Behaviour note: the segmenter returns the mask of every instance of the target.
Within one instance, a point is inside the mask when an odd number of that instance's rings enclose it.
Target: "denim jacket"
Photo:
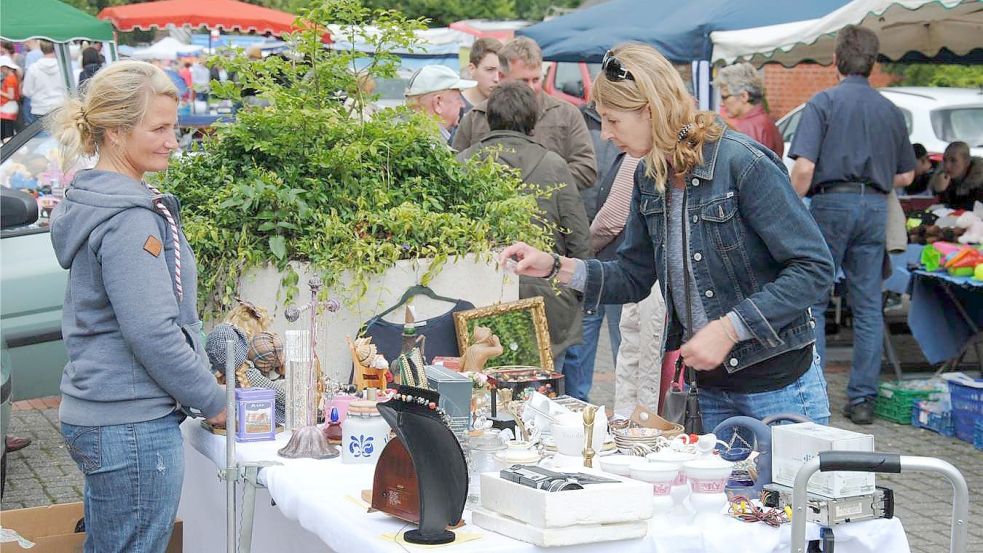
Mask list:
[[[830,252],[816,223],[793,189],[782,161],[771,151],[743,135],[727,129],[719,141],[703,144],[703,163],[684,176],[687,188],[685,215],[690,223],[688,256],[704,310],[711,321],[733,311],[739,316],[753,337],[737,344],[722,364],[730,374],[779,354],[806,346],[815,341],[815,324],[808,310],[833,283],[834,268]],[[683,326],[675,316],[671,295],[667,291],[666,227],[669,220],[665,194],[656,189],[654,181],[645,175],[645,163],[640,163],[635,175],[635,187],[624,239],[615,261],[588,260],[584,298],[585,311],[592,314],[602,304],[619,304],[643,300],[657,279],[667,304],[667,329],[662,348],[677,349],[682,341]]]

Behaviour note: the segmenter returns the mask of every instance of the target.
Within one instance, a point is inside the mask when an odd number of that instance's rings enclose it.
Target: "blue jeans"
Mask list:
[[[848,291],[848,300],[852,311],[854,336],[852,366],[847,391],[848,400],[854,404],[876,397],[883,351],[882,260],[885,254],[887,210],[886,195],[873,192],[863,194],[849,193],[818,194],[812,197],[810,210],[822,232],[833,258],[835,269],[844,271]],[[825,312],[830,300],[831,288],[824,293],[812,310],[816,323],[817,349],[825,367]]]
[[[608,329],[612,352],[613,362],[616,364],[621,337],[619,328],[622,306],[618,305],[603,305],[593,314],[583,314],[583,342],[568,348],[565,354],[562,364],[556,363],[556,367],[562,367],[561,371],[565,376],[565,393],[576,398],[587,401],[592,384],[596,356],[600,332],[605,315],[608,321]]]
[[[826,383],[818,356],[814,356],[812,366],[796,381],[781,389],[767,392],[753,393],[738,393],[703,387],[699,389],[699,403],[702,414],[704,432],[712,432],[715,427],[728,418],[741,415],[759,419],[778,414],[796,414],[803,415],[820,424],[828,424],[830,415]],[[726,440],[730,436],[718,438]]]
[[[85,476],[84,510],[86,533],[84,553],[161,553],[166,550],[176,516],[184,475],[183,440],[179,425],[185,415],[175,412],[161,418],[144,422],[107,426],[78,426],[62,423],[62,431],[69,453]]]

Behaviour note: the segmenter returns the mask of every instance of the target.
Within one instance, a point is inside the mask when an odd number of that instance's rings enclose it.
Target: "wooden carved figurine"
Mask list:
[[[488,360],[501,356],[504,351],[499,339],[496,335],[492,334],[491,330],[487,327],[477,326],[474,330],[472,341],[463,354],[461,362],[461,370],[467,372],[481,372],[484,368]]]
[[[346,337],[354,364],[355,385],[358,390],[369,388],[385,389],[387,385],[387,374],[389,370],[389,365],[383,356],[377,352],[377,348],[368,337],[358,338],[353,341]]]

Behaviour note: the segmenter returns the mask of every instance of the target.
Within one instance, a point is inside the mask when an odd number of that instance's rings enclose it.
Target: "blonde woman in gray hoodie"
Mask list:
[[[60,426],[70,454],[85,476],[84,506],[87,535],[83,551],[105,553],[163,552],[167,547],[178,506],[183,479],[182,406],[199,409],[213,424],[225,425],[224,392],[212,376],[200,339],[201,323],[196,311],[196,269],[194,255],[181,229],[178,200],[160,192],[143,181],[145,173],[165,170],[175,148],[178,92],[161,69],[144,62],[123,61],[107,67],[91,79],[82,99],[70,99],[52,114],[50,127],[62,146],[66,164],[82,154],[99,157],[94,169],[79,172],[52,216],[51,238],[59,263],[70,271],[63,309],[62,331],[69,358],[61,381]]]

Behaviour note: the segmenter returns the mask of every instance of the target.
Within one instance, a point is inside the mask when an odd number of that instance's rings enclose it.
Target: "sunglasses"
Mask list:
[[[618,58],[609,50],[603,57],[601,67],[607,79],[613,82],[618,82],[626,80],[635,81],[634,77],[631,72],[626,69]]]

